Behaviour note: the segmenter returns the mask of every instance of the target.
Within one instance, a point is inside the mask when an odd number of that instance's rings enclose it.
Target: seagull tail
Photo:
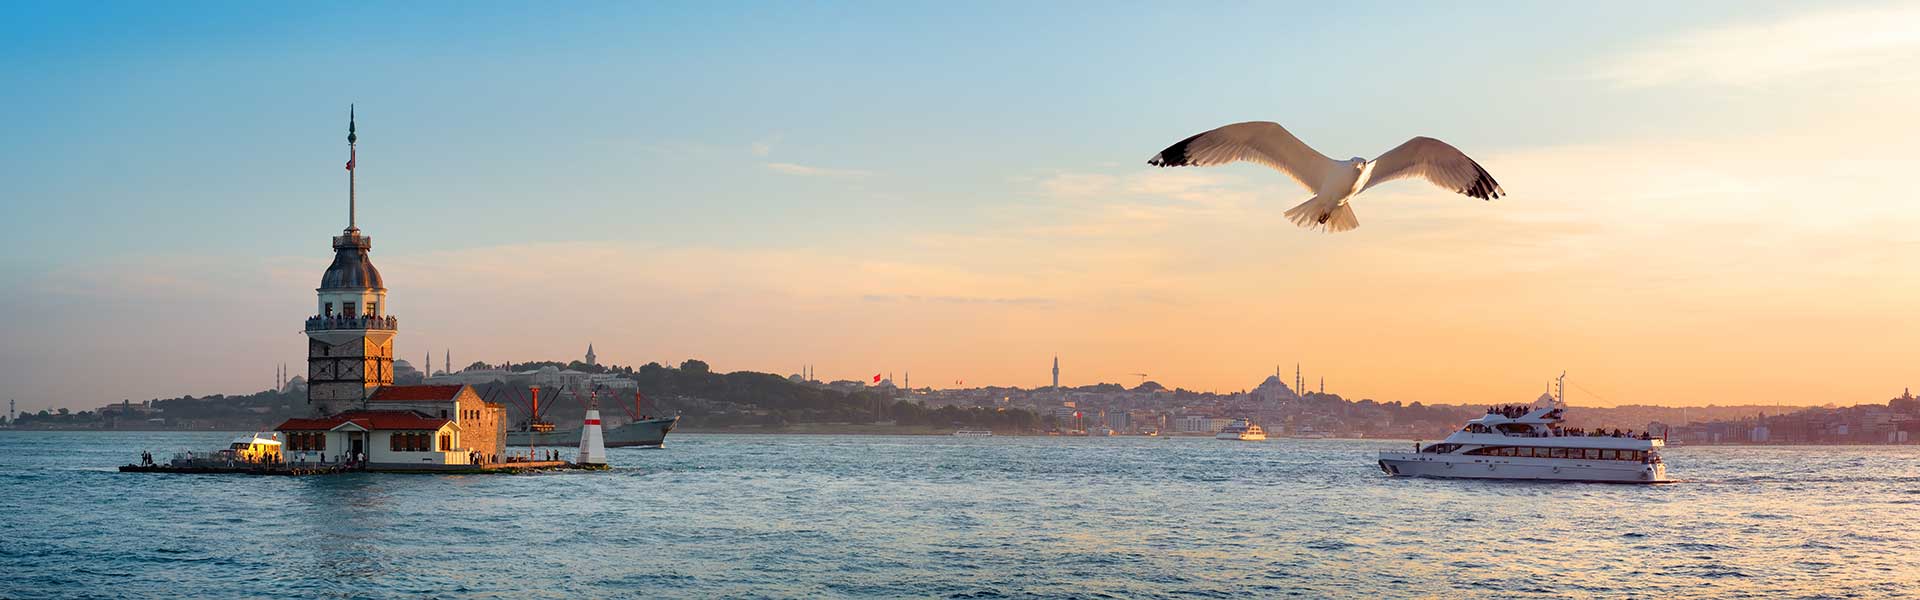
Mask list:
[[[1340,232],[1358,228],[1359,222],[1350,204],[1340,203],[1336,200],[1327,200],[1320,196],[1316,196],[1284,212],[1284,216],[1300,227],[1311,229],[1322,229],[1328,232]]]

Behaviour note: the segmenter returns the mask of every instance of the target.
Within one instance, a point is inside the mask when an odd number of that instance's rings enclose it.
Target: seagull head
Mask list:
[[[1356,169],[1363,168],[1367,161],[1367,160],[1361,157],[1353,157],[1344,162]]]

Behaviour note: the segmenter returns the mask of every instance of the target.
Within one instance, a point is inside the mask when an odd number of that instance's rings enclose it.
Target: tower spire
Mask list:
[[[347,137],[350,148],[350,158],[345,167],[349,174],[349,196],[350,204],[348,232],[357,232],[356,216],[357,210],[357,202],[355,186],[355,169],[357,157],[357,140],[354,105],[350,103],[349,133]]]

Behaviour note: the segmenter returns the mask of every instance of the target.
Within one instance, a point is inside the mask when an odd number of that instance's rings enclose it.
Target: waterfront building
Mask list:
[[[331,239],[335,257],[323,275],[317,294],[317,314],[306,318],[305,332],[309,339],[307,394],[314,417],[289,419],[275,428],[284,435],[283,455],[289,462],[334,462],[363,459],[370,467],[429,468],[470,464],[475,457],[497,458],[504,453],[505,406],[482,401],[469,386],[395,385],[393,349],[398,320],[387,312],[387,288],[369,256],[373,241],[357,229],[354,179],[357,137],[350,112],[349,135],[349,222],[342,234]]]

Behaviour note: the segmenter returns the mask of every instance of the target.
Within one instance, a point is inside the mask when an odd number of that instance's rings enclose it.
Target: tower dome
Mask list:
[[[371,238],[359,235],[357,231],[349,231],[344,235],[335,237],[333,246],[336,252],[334,259],[323,275],[319,289],[385,289],[379,272],[370,261]]]

